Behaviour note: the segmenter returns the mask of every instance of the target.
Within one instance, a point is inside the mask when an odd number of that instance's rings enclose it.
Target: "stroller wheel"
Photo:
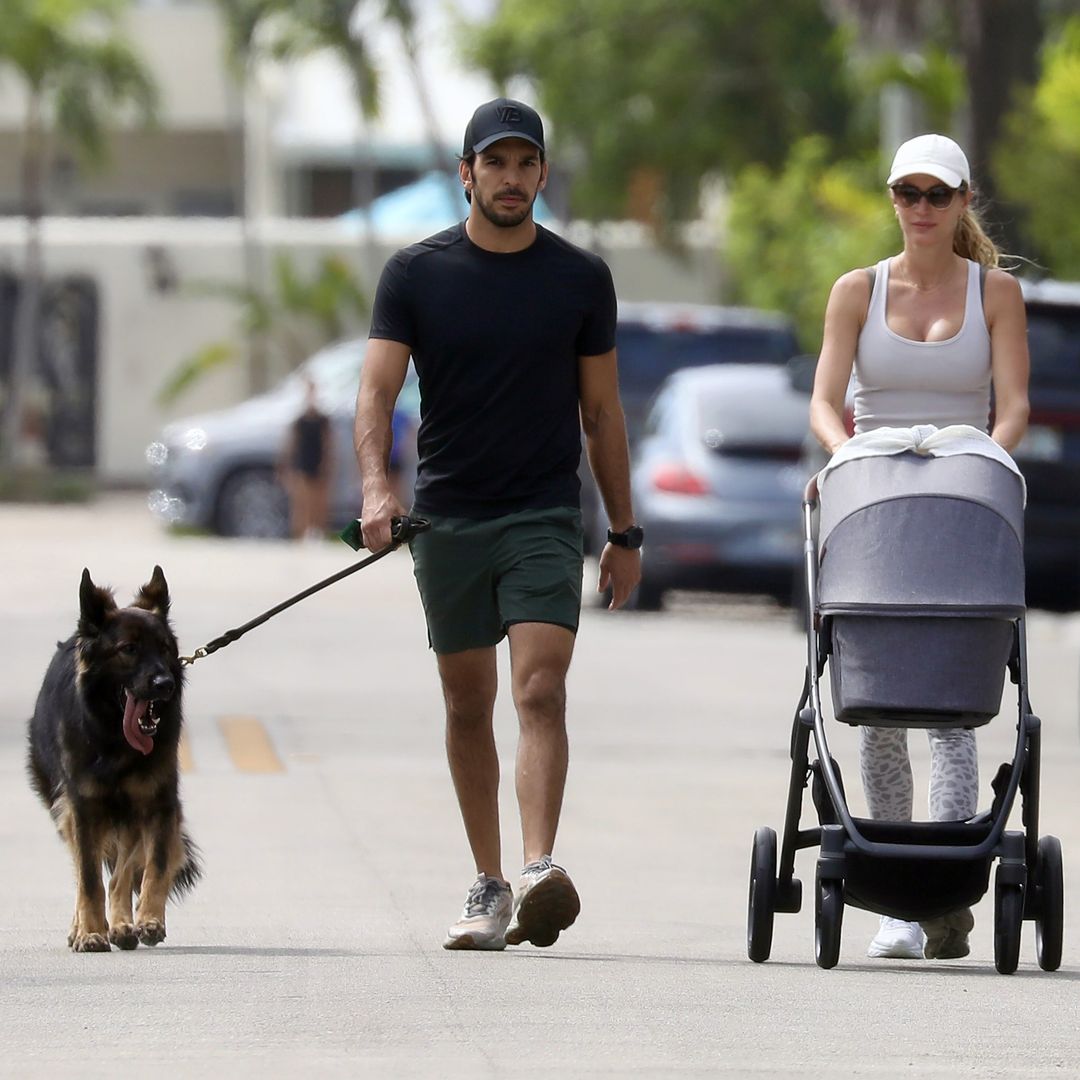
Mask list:
[[[776,889],[777,835],[771,827],[761,827],[755,832],[753,844],[749,886],[747,944],[749,958],[755,962],[764,962],[770,956],[776,905]]]
[[[1037,892],[1036,924],[1036,949],[1039,966],[1043,971],[1056,971],[1060,965],[1062,954],[1063,924],[1063,870],[1061,845],[1058,837],[1046,836],[1040,839],[1038,846],[1038,861],[1035,879]]]
[[[843,881],[836,879],[822,879],[819,872],[816,882],[815,917],[815,954],[817,965],[825,970],[834,967],[839,959],[844,902],[843,893]]]
[[[1013,974],[1018,967],[1024,903],[1024,887],[1014,882],[1001,882],[999,871],[995,886],[994,954],[996,970],[1002,974]]]

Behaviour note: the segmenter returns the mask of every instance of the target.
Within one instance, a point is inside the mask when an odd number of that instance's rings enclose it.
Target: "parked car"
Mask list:
[[[787,602],[790,598],[795,569],[801,557],[800,497],[806,478],[799,464],[808,424],[806,397],[792,386],[786,365],[725,364],[678,370],[664,381],[649,412],[631,471],[635,512],[645,531],[641,582],[631,604],[644,611],[661,608],[665,591],[680,588],[770,592]]]
[[[1030,391],[1031,411],[1027,435],[1014,454],[1027,483],[1028,498],[1025,516],[1025,552],[1029,604],[1066,611],[1080,608],[1080,283],[1021,281],[1027,312],[1031,372]]]
[[[223,535],[269,538],[286,537],[289,532],[288,499],[277,478],[276,469],[288,428],[303,407],[306,377],[314,381],[320,408],[330,416],[333,448],[329,516],[330,526],[341,527],[359,514],[361,502],[359,475],[353,447],[353,417],[365,342],[351,339],[320,350],[272,390],[226,409],[178,420],[165,428],[151,455],[159,467],[159,488],[154,501],[162,517],[176,524],[209,530]],[[410,491],[415,468],[415,437],[419,413],[419,397],[415,378],[410,371],[394,416],[395,442],[394,462],[401,474],[401,489]]]
[[[679,369],[727,363],[782,365],[799,351],[793,325],[784,315],[747,308],[660,302],[619,304],[616,334],[620,394],[626,417],[629,442],[632,450],[641,436],[649,406],[663,380]],[[608,525],[596,486],[583,454],[582,469],[582,508],[587,550],[600,551]]]

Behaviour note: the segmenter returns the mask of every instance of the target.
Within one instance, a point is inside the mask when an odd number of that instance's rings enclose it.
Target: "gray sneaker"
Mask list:
[[[506,947],[505,933],[511,917],[512,905],[512,894],[509,884],[481,873],[471,887],[467,896],[461,918],[448,930],[444,948],[450,950],[501,950]]]
[[[579,896],[565,869],[552,862],[550,856],[546,855],[523,868],[514,899],[514,912],[505,936],[506,944],[515,945],[528,941],[536,947],[550,946],[558,939],[560,932],[573,924],[580,910]]]

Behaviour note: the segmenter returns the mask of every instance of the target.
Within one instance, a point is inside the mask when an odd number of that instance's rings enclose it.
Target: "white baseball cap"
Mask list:
[[[950,138],[937,134],[924,134],[904,142],[896,151],[887,182],[890,186],[907,176],[922,174],[933,176],[952,188],[959,188],[963,182],[970,186],[970,168],[967,158],[960,146]]]

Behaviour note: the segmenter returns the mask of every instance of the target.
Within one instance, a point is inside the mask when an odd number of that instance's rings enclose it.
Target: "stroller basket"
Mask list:
[[[1022,489],[1017,476],[996,461],[972,455],[933,459],[909,453],[850,461],[829,476],[821,505],[818,608],[830,657],[831,679],[836,719],[852,724],[950,727],[983,725],[999,712],[1006,666],[1014,649],[1013,621],[1024,614],[1023,513]]]
[[[853,848],[847,854],[844,890],[845,904],[908,920],[929,919],[976,903],[986,892],[994,853],[989,851],[984,857],[947,859],[912,856],[884,859],[863,855]],[[993,821],[942,823],[923,822],[893,823],[857,818],[856,823],[862,836],[872,842],[913,845],[955,846],[959,849],[977,846],[990,837]]]

